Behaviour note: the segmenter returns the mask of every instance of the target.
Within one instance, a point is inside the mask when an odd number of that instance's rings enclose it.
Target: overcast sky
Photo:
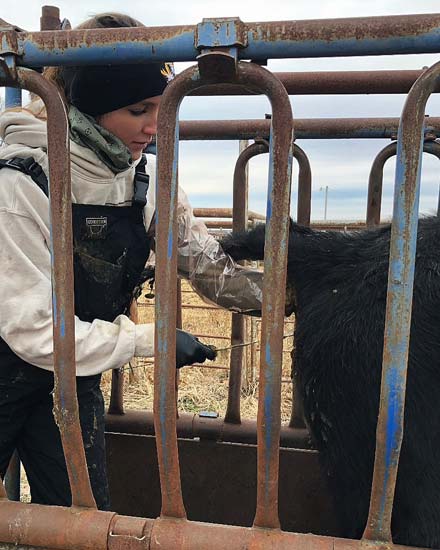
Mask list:
[[[244,22],[255,21],[289,20],[440,12],[440,0],[389,0],[362,2],[351,0],[315,1],[305,0],[221,0],[197,0],[158,2],[131,0],[78,0],[74,1],[60,0],[55,3],[60,9],[62,18],[68,18],[73,26],[94,14],[104,11],[122,11],[140,20],[148,26],[198,24],[203,18],[239,16]],[[313,183],[312,204],[312,219],[322,219],[324,214],[324,192],[319,190],[328,186],[328,219],[361,219],[365,217],[368,175],[372,161],[381,148],[388,144],[389,140],[303,140],[297,142],[306,152],[311,162]],[[180,182],[189,195],[193,206],[232,206],[232,174],[238,151],[238,142],[211,142],[183,142],[180,149]],[[400,117],[405,97],[401,95],[362,95],[358,96],[292,96],[291,101],[295,118],[327,117]],[[389,56],[354,58],[271,60],[267,66],[275,71],[291,71],[405,69],[417,69],[431,65],[440,59],[440,55]],[[270,110],[268,101],[261,97],[197,97],[184,99],[180,113],[181,119],[217,119],[263,118]],[[27,30],[38,30],[42,4],[34,0],[22,0],[18,2],[3,2],[0,17]],[[430,214],[436,210],[439,184],[439,159],[426,154],[423,158],[421,212]],[[250,162],[250,208],[264,214],[267,180],[267,155],[263,155]],[[394,174],[394,158],[386,163],[384,182],[383,216],[391,215]],[[440,116],[440,98],[434,95],[428,102],[427,113],[433,116]],[[296,199],[297,167],[294,163],[292,209],[294,213]],[[177,72],[188,65],[177,64]]]

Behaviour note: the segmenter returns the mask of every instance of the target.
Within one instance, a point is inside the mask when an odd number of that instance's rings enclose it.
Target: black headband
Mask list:
[[[174,75],[173,66],[169,63],[152,63],[148,64],[136,64],[88,66],[74,67],[63,67],[62,72],[67,100],[81,111],[94,117],[138,102],[144,99],[162,94],[168,82]]]

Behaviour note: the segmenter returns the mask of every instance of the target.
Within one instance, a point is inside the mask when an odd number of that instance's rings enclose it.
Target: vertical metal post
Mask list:
[[[68,147],[67,117],[63,103],[54,85],[34,71],[18,68],[16,81],[5,83],[18,85],[35,93],[41,97],[47,109],[48,143],[50,194],[51,249],[54,338],[54,415],[59,428],[66,462],[72,496],[72,506],[96,507],[89,480],[79,420],[78,403],[76,393],[73,280],[73,269],[71,209],[70,161]]]
[[[420,180],[423,139],[424,113],[427,101],[440,78],[440,63],[437,63],[420,76],[411,89],[407,97],[399,125],[393,219],[392,224],[384,341],[382,377],[379,414],[376,436],[376,450],[370,507],[364,539],[391,542],[391,520],[398,465],[403,434],[403,426],[407,368],[417,234]]]
[[[110,400],[108,408],[108,414],[117,414],[121,415],[124,414],[124,398],[123,394],[124,378],[124,369],[122,366],[121,368],[112,370],[111,385]]]
[[[293,154],[297,161],[299,166],[298,183],[297,218],[297,223],[306,226],[310,226],[311,208],[311,196],[312,180],[310,163],[308,158],[304,151],[296,144],[294,144]],[[303,404],[297,385],[297,379],[294,372],[293,357],[292,358],[292,405],[291,416],[289,422],[289,427],[304,429],[305,427]]]
[[[20,501],[20,460],[17,451],[14,451],[9,463],[8,469],[5,476],[4,483],[9,500],[16,501]]]
[[[17,451],[14,451],[9,464],[7,472],[6,471],[4,482],[7,495],[10,500],[19,501],[20,499],[20,462]],[[5,90],[5,109],[19,107],[22,105],[22,92],[21,88],[17,88],[7,87]]]
[[[60,11],[58,7],[54,6],[50,6],[46,5],[47,6],[42,6],[40,21],[40,30],[44,31],[45,30],[58,30],[61,28]]]
[[[297,223],[301,225],[308,226],[310,225],[311,208],[311,195],[312,179],[310,163],[306,153],[296,144],[294,144],[293,151],[293,157],[297,160],[299,169],[298,176],[298,189],[297,212]]]
[[[248,212],[248,163],[250,159],[259,154],[267,152],[268,148],[267,143],[257,143],[257,142],[245,148],[241,151],[236,163],[234,171],[233,184],[233,213],[232,228],[233,232],[243,231],[247,228]],[[243,347],[236,347],[231,350],[229,383],[227,408],[225,416],[225,422],[237,423],[241,423],[240,408],[240,396],[242,381],[243,351]],[[244,316],[239,314],[232,313],[231,340],[231,345],[239,345],[244,343]]]

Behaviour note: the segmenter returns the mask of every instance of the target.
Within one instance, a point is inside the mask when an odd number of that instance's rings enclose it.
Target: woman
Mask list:
[[[123,65],[48,69],[45,75],[55,83],[66,100],[70,130],[75,286],[75,320],[77,387],[82,430],[92,488],[99,508],[109,509],[109,501],[105,465],[103,400],[99,385],[101,372],[125,365],[134,355],[148,357],[154,355],[154,324],[135,324],[125,315],[143,280],[143,270],[154,242],[155,178],[154,157],[142,153],[155,134],[160,97],[170,77],[171,65],[151,63],[143,65]],[[0,277],[0,474],[4,475],[12,452],[16,448],[27,473],[33,502],[69,506],[72,500],[58,430],[52,417],[53,364],[49,216],[47,189],[48,162],[45,111],[40,100],[36,99],[25,109],[7,111],[0,117],[0,132],[3,142],[0,152],[0,263],[2,270]],[[220,305],[242,311],[261,310],[261,274],[235,265],[200,221],[196,221],[184,193],[179,191],[178,219],[179,227],[178,259],[179,271],[206,297]],[[177,331],[176,367],[215,358],[215,352],[184,331]],[[102,14],[86,22],[81,28],[140,26],[139,22],[118,14]]]

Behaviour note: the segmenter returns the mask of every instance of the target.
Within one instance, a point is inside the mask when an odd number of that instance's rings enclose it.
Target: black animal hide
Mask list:
[[[317,231],[291,223],[289,241],[288,284],[293,286],[296,298],[295,367],[307,422],[320,453],[321,464],[328,481],[340,522],[342,537],[361,538],[367,520],[375,449],[375,434],[379,403],[390,235],[390,227],[350,233]],[[399,467],[392,521],[393,541],[398,544],[440,548],[440,223],[437,217],[420,219],[419,224],[405,414],[405,429]],[[249,232],[228,237],[222,241],[223,249],[236,259],[263,259],[265,226],[261,225]]]

